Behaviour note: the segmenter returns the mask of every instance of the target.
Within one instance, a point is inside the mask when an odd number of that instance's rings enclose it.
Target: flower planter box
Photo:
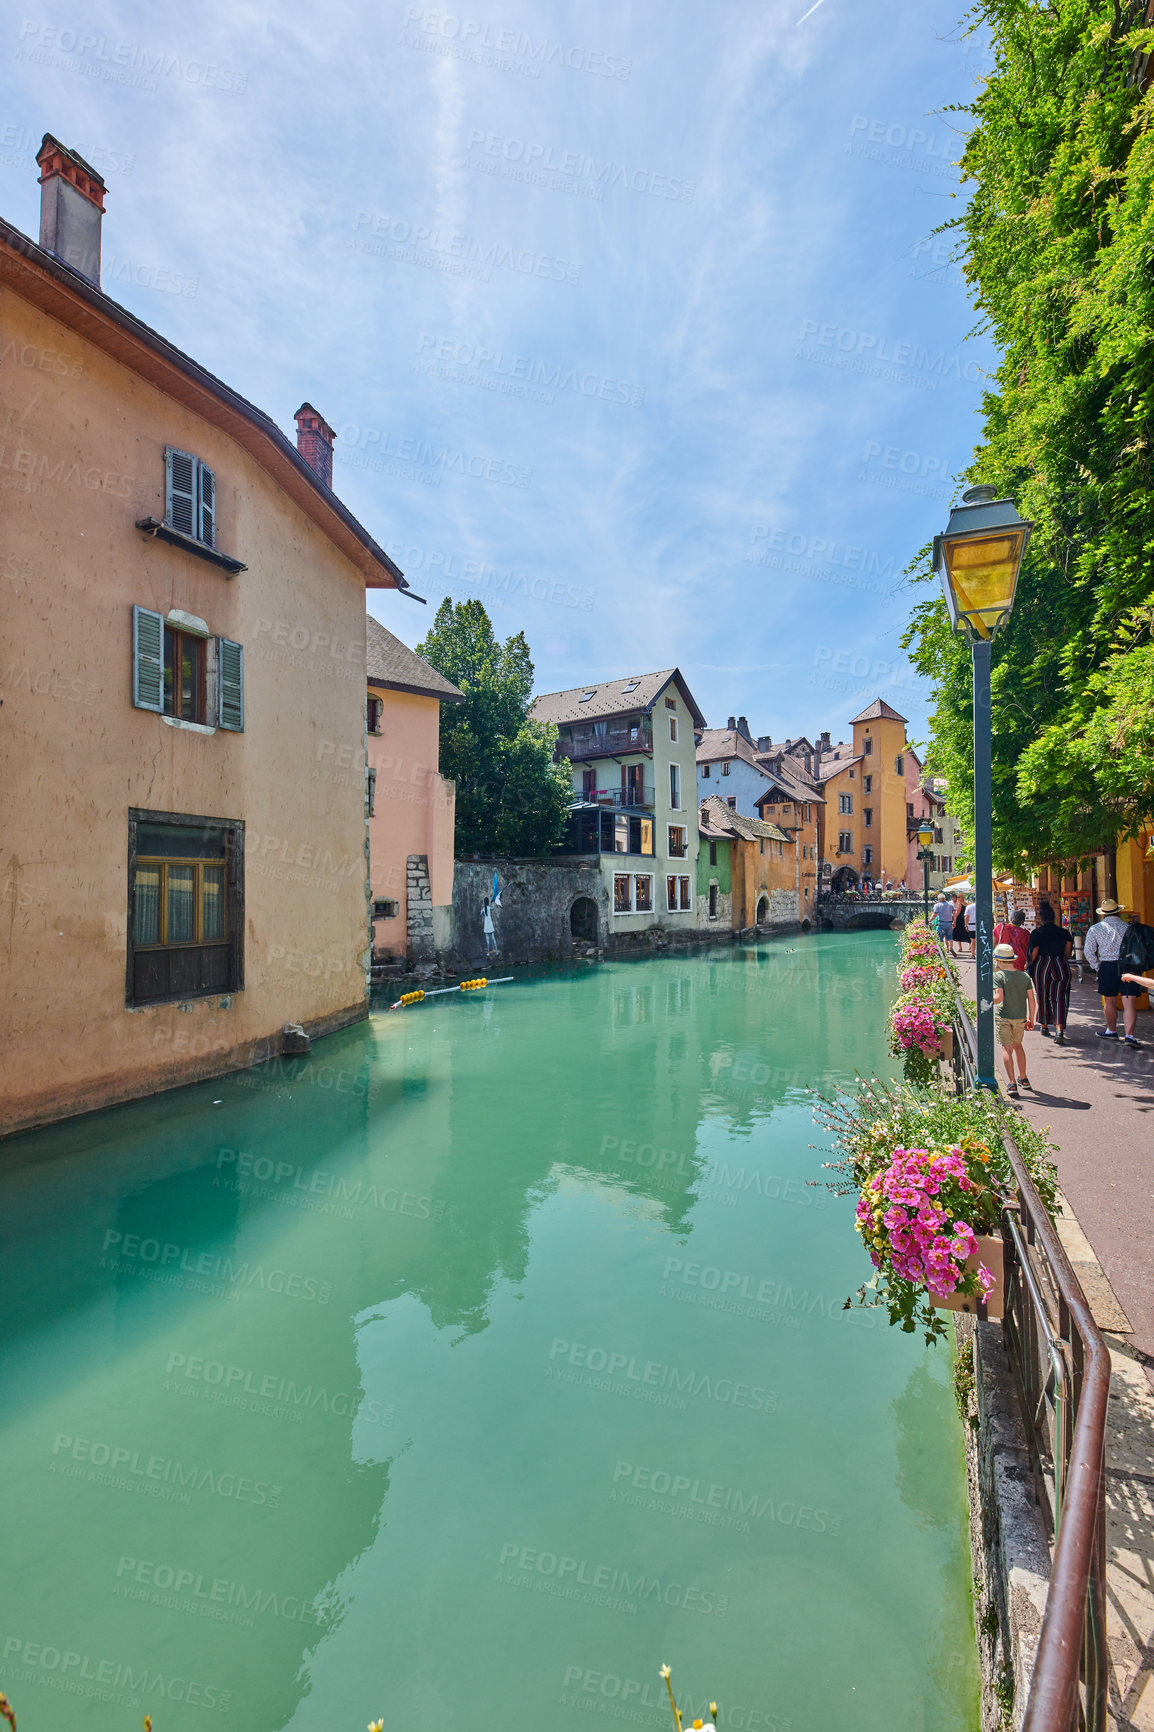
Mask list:
[[[948,1064],[952,1063],[954,1055],[954,1032],[952,1028],[948,1028],[941,1033],[939,1051],[941,1061]]]
[[[1004,1281],[1003,1242],[1001,1236],[977,1237],[978,1253],[967,1261],[966,1268],[975,1270],[983,1263],[995,1278],[995,1283],[983,1301],[979,1294],[961,1294],[941,1295],[930,1292],[930,1300],[935,1308],[976,1315],[983,1319],[1001,1319],[1004,1314]]]

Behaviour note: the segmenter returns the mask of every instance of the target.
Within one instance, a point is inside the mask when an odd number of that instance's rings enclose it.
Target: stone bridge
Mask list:
[[[923,913],[923,899],[920,895],[904,897],[862,897],[858,895],[826,892],[817,897],[815,908],[819,929],[842,931],[850,930],[889,929],[895,926],[904,926]]]

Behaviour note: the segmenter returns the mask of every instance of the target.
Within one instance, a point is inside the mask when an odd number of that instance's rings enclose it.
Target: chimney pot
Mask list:
[[[41,170],[39,181],[41,188],[40,246],[98,287],[100,282],[101,227],[106,189],[104,179],[75,152],[62,145],[51,134],[45,134],[36,161]]]
[[[332,486],[333,446],[336,436],[335,432],[311,404],[304,402],[296,413],[298,451],[324,484],[330,491]]]

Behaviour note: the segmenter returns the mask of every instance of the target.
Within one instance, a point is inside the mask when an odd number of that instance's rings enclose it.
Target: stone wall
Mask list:
[[[406,865],[406,949],[408,961],[413,964],[431,962],[435,954],[433,914],[428,859],[426,855],[408,855]]]
[[[571,910],[578,899],[587,898],[596,906],[596,944],[605,947],[610,935],[609,895],[594,856],[588,864],[569,859],[456,861],[454,874],[452,939],[447,960],[471,968],[485,960],[481,907],[486,896],[491,896],[494,871],[500,884],[501,906],[492,913],[500,963],[523,963],[571,960],[575,950],[570,927]]]

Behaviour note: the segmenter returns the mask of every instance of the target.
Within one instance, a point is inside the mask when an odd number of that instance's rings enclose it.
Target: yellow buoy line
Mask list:
[[[461,982],[458,986],[435,989],[428,991],[420,989],[402,995],[400,999],[388,1007],[391,1012],[432,997],[453,993],[462,993],[479,990],[498,984],[510,983],[516,977],[500,977],[492,979],[479,977],[474,979]]]

